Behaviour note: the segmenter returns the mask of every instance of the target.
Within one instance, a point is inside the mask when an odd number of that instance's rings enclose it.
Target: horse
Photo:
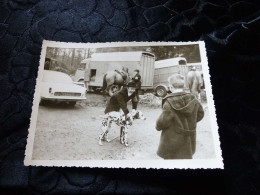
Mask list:
[[[128,68],[122,68],[122,71],[115,70],[111,71],[107,71],[105,75],[103,77],[103,84],[102,88],[104,98],[107,91],[109,95],[112,96],[114,92],[116,92],[118,89],[118,85],[120,89],[120,87],[124,84],[127,84],[130,79],[129,73],[128,72]]]
[[[187,80],[190,91],[198,100],[201,100],[200,94],[202,85],[203,85],[203,76],[201,71],[194,70],[187,72]]]

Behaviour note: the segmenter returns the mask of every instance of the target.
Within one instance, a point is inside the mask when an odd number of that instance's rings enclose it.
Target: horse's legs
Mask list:
[[[199,101],[199,95],[197,91],[194,91],[195,98],[196,97]]]
[[[107,94],[108,94],[111,87],[112,87],[111,83],[110,85],[107,85],[106,89],[103,90],[103,93],[104,101],[108,100],[105,98],[107,98]]]
[[[192,84],[189,80],[188,82],[188,86],[191,93],[192,91]]]
[[[102,95],[103,93],[104,101],[106,101],[106,94],[107,88],[103,88],[102,91],[103,89]]]
[[[107,86],[106,91],[108,94],[109,92],[109,91],[113,84],[111,84]]]

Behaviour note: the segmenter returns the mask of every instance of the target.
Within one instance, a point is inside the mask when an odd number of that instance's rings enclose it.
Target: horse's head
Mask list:
[[[126,76],[125,83],[128,84],[131,80],[131,78],[128,72],[127,74],[127,78]]]
[[[122,70],[124,72],[128,73],[128,68],[127,67],[123,67]]]
[[[127,85],[130,81],[131,79],[129,74],[128,69],[127,67],[123,67],[122,70],[123,71],[125,75],[123,79],[124,79],[124,84],[126,84]]]

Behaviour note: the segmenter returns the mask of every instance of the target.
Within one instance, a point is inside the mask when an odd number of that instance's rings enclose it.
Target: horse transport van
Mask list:
[[[197,70],[201,71],[202,67],[201,63],[187,63],[187,62],[186,58],[182,57],[178,57],[174,58],[164,60],[156,61],[155,60],[154,80],[154,88],[156,95],[160,97],[164,97],[169,91],[170,93],[170,87],[168,83],[168,77],[175,73],[183,75],[185,79],[185,83],[184,90],[188,90],[188,86],[187,77],[186,79],[187,74],[191,69],[192,67],[196,67]]]
[[[134,52],[116,52],[100,53],[96,53],[92,54],[91,58],[86,59],[82,60],[80,65],[76,72],[74,77],[74,81],[81,82],[85,82],[86,86],[89,90],[98,91],[102,89],[103,82],[103,78],[107,71],[118,70],[120,71],[124,67],[128,68],[129,75],[133,77],[135,68],[140,70],[140,74],[142,78],[142,84],[141,89],[153,89],[154,67],[155,57],[153,53],[138,51]]]

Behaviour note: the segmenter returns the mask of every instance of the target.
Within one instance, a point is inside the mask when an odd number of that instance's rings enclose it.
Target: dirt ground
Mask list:
[[[126,147],[119,142],[119,127],[113,124],[108,138],[113,139],[110,143],[104,142],[102,147],[98,143],[98,137],[100,134],[101,120],[100,115],[103,115],[105,106],[102,96],[97,94],[87,94],[87,100],[83,102],[78,102],[75,107],[71,107],[57,104],[51,104],[39,107],[38,117],[33,152],[33,160],[91,160],[120,160],[124,159],[131,160],[143,160],[160,159],[156,153],[160,137],[160,132],[155,129],[155,122],[161,112],[161,107],[153,107],[146,105],[139,105],[138,107],[144,114],[147,119],[145,121],[141,120],[135,120],[128,132],[128,140],[130,146]],[[207,159],[215,157],[213,141],[209,120],[208,111],[206,109],[205,116],[202,121],[198,123],[197,130],[197,149],[193,159]]]

